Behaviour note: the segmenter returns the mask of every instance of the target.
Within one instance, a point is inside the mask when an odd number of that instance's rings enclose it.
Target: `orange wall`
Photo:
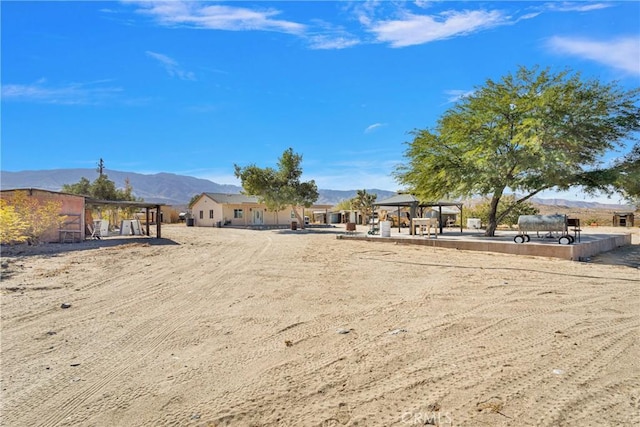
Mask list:
[[[57,202],[61,202],[60,215],[67,215],[71,214],[76,215],[80,215],[79,219],[80,223],[81,240],[84,240],[84,197],[80,196],[35,189],[27,189],[23,190],[8,190],[2,191],[2,199],[9,201],[12,199],[14,193],[18,191],[22,192],[26,192],[28,196],[37,198],[41,204],[51,201]],[[42,236],[41,241],[45,243],[58,242],[60,238],[58,227],[53,227]],[[78,229],[78,225],[74,223],[73,227],[69,226],[68,228]]]

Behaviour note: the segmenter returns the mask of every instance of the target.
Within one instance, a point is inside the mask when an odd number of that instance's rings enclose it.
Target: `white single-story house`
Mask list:
[[[269,211],[264,203],[258,202],[258,197],[239,194],[209,193],[202,193],[191,207],[191,215],[194,226],[205,227],[240,226],[290,226],[292,222],[299,222],[299,218],[305,218],[305,221],[310,222],[316,217],[320,209],[325,209],[326,213],[331,206],[315,205],[310,208],[297,207],[298,215],[289,207],[278,212]]]

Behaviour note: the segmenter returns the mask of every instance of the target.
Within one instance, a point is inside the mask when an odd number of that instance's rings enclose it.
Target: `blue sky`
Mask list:
[[[204,178],[220,183],[239,184],[233,175],[233,164],[271,166],[288,146],[303,155],[304,180],[314,179],[320,188],[341,190],[365,188],[400,189],[390,174],[403,158],[411,129],[433,127],[440,116],[458,99],[490,78],[497,79],[521,66],[549,66],[558,71],[567,67],[607,82],[614,80],[627,89],[640,86],[640,2],[414,1],[376,1],[88,2],[1,2],[2,35],[2,169],[9,171],[68,168],[94,168],[101,157],[109,169],[147,173],[168,172]],[[584,197],[577,190],[564,195],[578,200]]]

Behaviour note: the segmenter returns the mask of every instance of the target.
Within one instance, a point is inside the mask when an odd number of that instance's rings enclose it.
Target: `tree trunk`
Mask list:
[[[304,218],[301,218],[296,206],[291,205],[291,207],[293,210],[297,219],[299,220],[299,226],[301,229],[305,229],[305,223]]]
[[[488,224],[485,233],[485,237],[495,237],[495,231],[497,227],[497,210],[498,204],[500,200],[500,195],[494,194],[491,200],[489,213]]]

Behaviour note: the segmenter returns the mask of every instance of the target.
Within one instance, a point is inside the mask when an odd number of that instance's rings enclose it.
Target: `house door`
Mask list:
[[[263,211],[260,209],[254,209],[253,212],[253,224],[256,225],[262,225],[264,221],[263,216]]]

